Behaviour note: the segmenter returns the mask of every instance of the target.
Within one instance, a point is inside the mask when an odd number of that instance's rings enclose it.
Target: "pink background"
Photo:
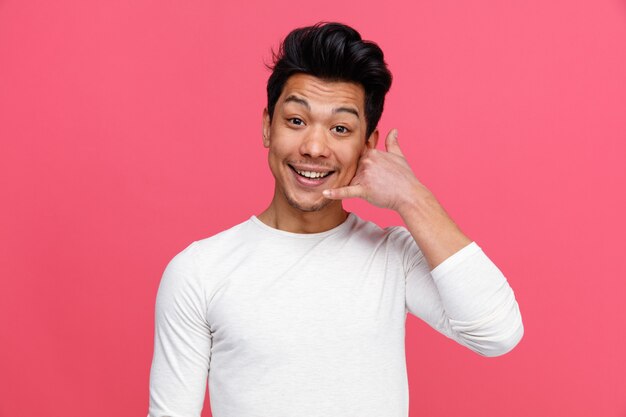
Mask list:
[[[507,276],[519,300],[527,333],[512,354],[487,360],[449,341],[410,315],[406,326],[411,416],[626,416],[626,269],[624,258],[626,223],[626,3],[617,0],[557,1],[362,1],[355,3],[321,0],[299,4],[290,0],[265,2],[133,1],[4,1],[0,2],[0,330],[0,416],[141,416],[147,414],[149,369],[152,357],[154,300],[162,271],[169,260],[192,241],[207,237],[261,212],[269,203],[273,185],[260,135],[269,52],[290,29],[323,20],[338,20],[352,25],[383,48],[395,79],[380,126],[383,134],[397,126],[401,145],[419,179],[430,188],[466,234],[476,241]],[[384,226],[399,222],[398,215],[351,200],[346,207]]]

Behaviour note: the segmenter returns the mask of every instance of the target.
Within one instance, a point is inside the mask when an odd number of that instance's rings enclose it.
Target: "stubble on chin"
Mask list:
[[[320,203],[310,206],[304,206],[300,204],[296,201],[287,193],[283,191],[285,198],[289,205],[296,209],[306,212],[313,212],[321,210],[330,204],[333,201],[329,199],[324,199]]]

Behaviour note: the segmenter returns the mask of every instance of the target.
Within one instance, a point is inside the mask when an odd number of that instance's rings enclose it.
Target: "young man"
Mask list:
[[[484,356],[498,356],[511,350],[522,337],[523,328],[517,302],[504,276],[479,247],[461,232],[430,192],[417,179],[402,154],[395,129],[385,139],[386,152],[375,149],[379,134],[376,127],[392,80],[380,49],[346,25],[326,24],[294,30],[283,41],[268,82],[268,105],[263,116],[263,144],[268,150],[269,166],[275,178],[274,196],[268,208],[259,215],[210,238],[194,242],[171,261],[165,271],[157,295],[155,347],[151,371],[149,417],[185,417],[200,416],[208,376],[213,417],[406,417],[408,413],[408,389],[404,345],[406,313],[410,312],[450,338]],[[382,229],[343,209],[341,198],[360,197],[375,205],[398,211],[407,226]]]

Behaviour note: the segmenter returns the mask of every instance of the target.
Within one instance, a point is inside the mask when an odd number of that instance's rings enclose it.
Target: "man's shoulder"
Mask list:
[[[405,239],[410,236],[410,232],[403,226],[396,225],[388,226],[381,226],[370,220],[365,220],[354,214],[355,220],[354,227],[354,231],[366,236],[375,237],[378,241],[380,239],[393,241]]]
[[[195,257],[200,258],[212,257],[217,256],[222,256],[219,254],[226,254],[241,246],[247,241],[254,232],[251,228],[250,219],[244,221],[224,230],[207,237],[199,239],[191,243],[190,247],[193,252]]]
[[[202,238],[193,242],[196,246],[201,247],[219,245],[231,239],[239,239],[243,235],[249,233],[250,219],[245,220],[231,227],[204,238]]]
[[[166,269],[173,270],[177,270],[185,273],[190,276],[198,276],[203,275],[201,271],[214,271],[224,265],[234,262],[238,262],[232,258],[240,255],[241,251],[238,250],[247,239],[247,237],[252,232],[249,228],[249,219],[236,225],[208,237],[193,241],[189,245],[179,252],[170,260]]]

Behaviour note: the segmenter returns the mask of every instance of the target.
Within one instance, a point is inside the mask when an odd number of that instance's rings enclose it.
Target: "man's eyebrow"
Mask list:
[[[284,103],[293,102],[304,106],[307,110],[311,110],[310,106],[307,100],[292,94],[285,98]],[[360,118],[358,110],[352,107],[347,107],[343,106],[343,107],[334,108],[332,112],[334,114],[344,112],[349,113],[354,115],[358,118]]]
[[[308,102],[304,99],[296,96],[294,95],[289,95],[284,101],[285,103],[290,102],[294,102],[304,106],[305,107],[309,110],[310,110],[310,106]]]
[[[357,110],[351,107],[341,107],[333,109],[333,114],[334,114],[342,112],[346,112],[354,115],[358,118],[360,118],[359,114]]]

